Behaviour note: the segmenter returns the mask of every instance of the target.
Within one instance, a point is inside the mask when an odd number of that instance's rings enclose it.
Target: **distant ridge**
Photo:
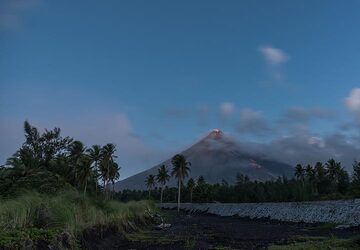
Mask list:
[[[264,181],[278,178],[280,176],[291,176],[293,171],[291,166],[265,157],[261,155],[250,154],[237,143],[233,140],[225,135],[220,129],[214,129],[202,139],[181,153],[191,162],[191,171],[188,177],[196,178],[200,176],[204,176],[205,180],[210,183],[220,183],[224,180],[231,184],[235,182],[237,172],[248,176],[252,180]],[[145,182],[145,178],[150,174],[156,174],[158,167],[164,164],[171,170],[171,158],[149,169],[120,181],[115,184],[115,190],[132,189],[146,189]],[[167,186],[175,186],[175,181],[172,179]]]

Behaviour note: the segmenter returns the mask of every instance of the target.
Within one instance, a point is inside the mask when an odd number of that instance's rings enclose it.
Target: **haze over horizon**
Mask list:
[[[63,133],[82,141],[87,145],[111,142],[116,144],[122,179],[151,167],[193,144],[214,128],[219,128],[251,150],[262,150],[289,164],[312,162],[334,157],[349,169],[352,161],[360,158],[360,30],[359,1],[275,1],[229,1],[221,5],[216,1],[183,1],[179,2],[157,1],[136,1],[122,2],[113,0],[101,5],[96,1],[0,0],[0,165],[13,154],[24,140],[22,124],[26,120],[42,129],[60,127]]]

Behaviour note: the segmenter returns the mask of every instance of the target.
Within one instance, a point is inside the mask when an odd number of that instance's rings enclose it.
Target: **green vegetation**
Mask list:
[[[30,247],[41,247],[41,244],[51,245],[57,248],[75,248],[84,241],[87,229],[101,236],[103,232],[110,229],[117,232],[133,230],[149,221],[151,216],[150,211],[155,205],[147,201],[123,203],[112,200],[114,183],[119,177],[120,168],[115,161],[115,145],[110,143],[103,146],[95,145],[87,149],[81,142],[68,137],[61,137],[59,127],[42,133],[25,121],[24,126],[26,140],[18,151],[7,161],[6,165],[0,167],[0,248],[15,249]]]
[[[190,170],[189,165],[190,167],[191,163],[186,161],[186,160],[185,156],[178,154],[173,157],[171,162],[172,162],[173,167],[171,175],[172,174],[178,181],[178,194],[177,199],[178,207],[178,211],[180,210],[181,196],[181,187],[183,183],[183,180],[187,177]]]
[[[307,237],[305,238],[300,238],[296,240],[297,242],[287,245],[274,245],[269,247],[270,250],[285,250],[289,249],[294,250],[311,250],[332,249],[336,250],[349,249],[359,249],[359,245],[357,244],[355,239],[341,239],[333,237],[329,238],[325,237]]]
[[[297,201],[326,200],[356,198],[360,197],[360,162],[354,162],[353,167],[353,175],[351,179],[346,169],[345,171],[340,162],[331,159],[324,164],[318,161],[314,166],[308,165],[305,167],[299,164],[295,168],[294,178],[279,177],[277,180],[261,182],[257,181],[252,181],[246,176],[239,173],[235,178],[235,184],[231,185],[224,181],[220,184],[213,184],[207,183],[204,177],[200,176],[195,180],[191,177],[185,185],[183,176],[178,188],[172,187],[164,187],[161,183],[161,189],[156,188],[152,193],[153,200],[161,200],[162,195],[165,202],[176,202],[179,197],[183,201],[192,202],[220,202],[229,203],[252,202],[274,202]],[[137,190],[124,190],[116,194],[116,198],[123,201],[132,200],[140,200],[146,198],[146,192]],[[186,173],[190,170],[187,166]],[[180,189],[183,191],[179,196]]]
[[[168,174],[168,170],[166,166],[164,165],[163,165],[158,169],[158,173],[156,177],[157,178],[157,182],[161,185],[160,190],[161,188],[160,195],[160,203],[164,202],[163,201],[163,193],[164,187],[167,182],[170,178],[170,175]]]
[[[84,196],[76,191],[65,191],[55,195],[57,196],[35,193],[25,193],[13,199],[7,199],[1,200],[0,209],[0,247],[10,248],[9,249],[26,247],[23,244],[37,244],[40,240],[55,244],[60,244],[56,241],[59,236],[66,234],[68,237],[67,245],[75,245],[85,229],[96,227],[101,231],[110,227],[118,231],[124,231],[135,230],[137,226],[144,225],[149,219],[149,215],[148,211],[154,207],[148,202],[136,202],[122,203],[114,201],[103,201]]]

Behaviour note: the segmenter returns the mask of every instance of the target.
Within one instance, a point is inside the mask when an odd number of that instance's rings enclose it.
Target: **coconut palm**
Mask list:
[[[91,160],[85,155],[81,157],[78,162],[78,181],[83,185],[84,189],[84,195],[86,195],[87,188],[88,184],[88,180],[89,182],[93,176],[92,166],[91,165]]]
[[[187,183],[187,188],[189,189],[190,193],[190,201],[192,204],[192,200],[193,192],[196,186],[196,184],[193,178],[190,178]]]
[[[155,180],[155,176],[151,174],[146,178],[145,182],[148,189],[148,192],[149,198],[150,200],[151,189],[155,187],[156,182]]]
[[[114,186],[116,179],[117,181],[120,177],[120,171],[121,167],[119,167],[119,166],[115,161],[110,168],[110,175],[109,173],[110,180],[112,184],[112,191],[114,194],[115,190],[115,184]]]
[[[340,170],[341,172],[341,167],[340,163],[335,161],[334,159],[329,159],[325,164],[327,173],[330,179],[336,183],[338,181],[338,177]]]
[[[189,166],[191,166],[191,163],[186,161],[186,159],[184,155],[178,154],[172,158],[172,163],[173,167],[171,175],[172,174],[178,181],[178,211],[180,210],[181,190],[181,186],[183,181],[188,175],[190,170]]]
[[[305,172],[305,170],[301,164],[297,164],[295,168],[295,178],[296,176],[297,180],[300,180],[304,186]]]
[[[102,148],[101,153],[102,151],[102,156],[100,164],[101,173],[104,185],[105,194],[108,194],[109,192],[108,188],[109,190],[110,173],[111,173],[110,168],[113,166],[114,162],[114,158],[118,157],[114,155],[116,150],[115,144],[109,143]]]
[[[99,169],[99,163],[102,157],[102,153],[101,146],[97,145],[93,145],[92,147],[87,150],[88,156],[94,166],[94,169],[95,185],[96,195],[97,193]]]
[[[316,174],[315,168],[314,168],[309,164],[308,164],[305,169],[306,177],[307,180],[310,185],[311,191],[315,193],[315,194],[317,193],[317,189]]]
[[[83,143],[79,141],[73,141],[70,146],[70,157],[72,161],[74,174],[74,182],[76,186],[78,175],[79,162],[84,153],[85,149],[85,147]]]
[[[165,184],[169,181],[170,177],[169,172],[166,166],[164,165],[163,165],[158,169],[158,173],[156,177],[159,184],[161,184],[161,190],[160,203],[164,202],[163,201],[163,191]]]

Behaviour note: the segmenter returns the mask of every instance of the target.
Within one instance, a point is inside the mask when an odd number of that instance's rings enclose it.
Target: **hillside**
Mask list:
[[[262,181],[274,179],[281,175],[289,176],[293,174],[291,166],[276,161],[262,155],[256,155],[248,153],[240,145],[217,129],[215,129],[202,139],[181,153],[191,162],[191,171],[189,177],[196,178],[200,176],[204,176],[205,180],[210,183],[219,183],[225,180],[229,183],[234,183],[237,173],[241,173],[248,176],[252,180],[257,180]],[[130,189],[145,189],[145,178],[150,174],[156,174],[158,167],[163,164],[171,168],[171,158],[147,170],[116,183],[115,190]],[[170,180],[169,187],[175,184],[174,180]]]

